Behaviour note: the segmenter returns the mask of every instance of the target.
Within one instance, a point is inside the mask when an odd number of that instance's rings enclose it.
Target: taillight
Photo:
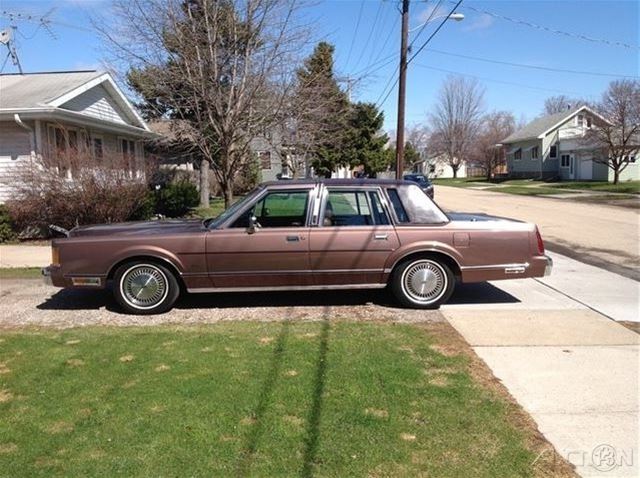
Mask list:
[[[536,233],[537,242],[538,254],[543,255],[545,251],[543,239],[542,238],[538,228],[536,227],[535,231]]]

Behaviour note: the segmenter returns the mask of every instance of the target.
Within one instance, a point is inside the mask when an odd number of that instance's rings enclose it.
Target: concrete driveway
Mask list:
[[[528,221],[538,224],[549,249],[636,279],[640,280],[640,211],[636,209],[590,203],[581,203],[564,199],[521,196],[466,188],[447,187],[437,185],[435,191],[435,200],[444,210],[462,212],[478,212]]]
[[[503,295],[493,294],[494,300],[450,304],[442,308],[444,315],[470,344],[536,422],[540,430],[562,456],[572,462],[581,476],[640,476],[639,422],[640,336],[615,321],[640,321],[640,283],[636,280],[639,276],[639,216],[637,210],[606,205],[584,204],[568,200],[520,196],[468,189],[437,186],[436,201],[445,209],[451,211],[478,212],[530,221],[537,223],[549,248],[569,252],[571,256],[605,268],[596,267],[556,254],[550,254],[554,259],[554,273],[547,278],[489,283],[485,287],[495,287]]]

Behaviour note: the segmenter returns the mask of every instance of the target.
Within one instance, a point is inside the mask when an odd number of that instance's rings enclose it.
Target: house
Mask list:
[[[608,121],[586,106],[579,106],[554,114],[536,119],[500,142],[506,149],[508,175],[513,178],[534,178],[547,179],[556,178],[564,180],[591,180],[608,181],[613,173],[607,165],[593,160],[606,157],[606,152],[589,144],[583,139],[588,129]],[[637,179],[640,171],[637,164],[629,164],[620,179]],[[631,162],[635,163],[635,157]]]
[[[119,156],[136,171],[144,155],[143,141],[154,136],[144,121],[108,73],[91,70],[0,75],[0,203],[11,198],[8,183],[17,169],[28,165],[31,159],[42,157],[52,158],[75,152],[84,160],[99,162],[110,155]],[[73,172],[69,169],[66,173],[71,177]]]
[[[432,179],[437,178],[453,178],[453,170],[444,155],[436,155],[427,158],[414,164],[413,172],[423,174]],[[467,167],[466,162],[462,161],[457,171],[457,177],[462,178],[467,177]]]

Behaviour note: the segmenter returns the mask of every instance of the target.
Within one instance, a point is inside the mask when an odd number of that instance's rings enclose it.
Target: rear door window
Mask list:
[[[381,200],[377,191],[355,190],[333,190],[329,189],[325,205],[322,225],[326,227],[345,226],[362,226],[385,225],[391,224],[382,204]]]

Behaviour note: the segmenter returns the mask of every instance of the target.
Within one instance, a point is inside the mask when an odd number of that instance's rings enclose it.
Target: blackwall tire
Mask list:
[[[402,262],[394,271],[391,281],[391,288],[397,300],[405,307],[423,309],[436,309],[450,298],[455,286],[455,277],[448,265],[438,258],[430,257],[417,257]]]
[[[170,310],[180,294],[180,288],[177,280],[173,272],[163,265],[150,261],[141,260],[129,262],[119,267],[114,274],[113,292],[116,301],[126,313],[141,315],[161,314]]]

